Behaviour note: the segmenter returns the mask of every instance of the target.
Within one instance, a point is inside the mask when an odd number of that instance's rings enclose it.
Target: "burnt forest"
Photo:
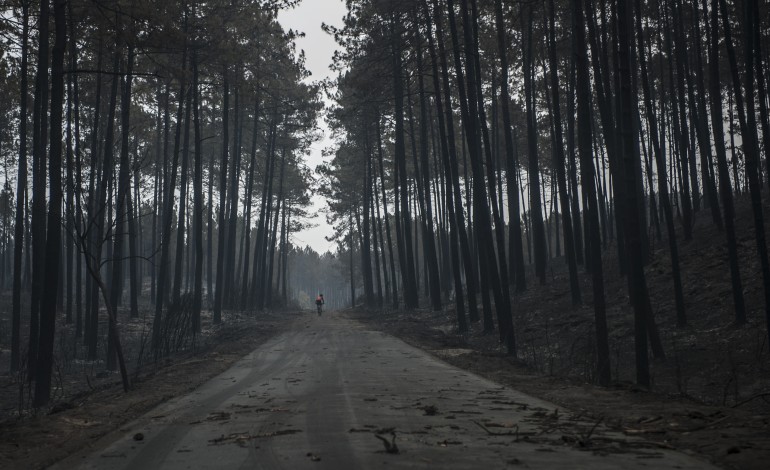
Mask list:
[[[593,468],[597,463],[502,453],[500,465],[488,450],[460,449],[475,435],[489,444],[510,435],[510,446],[538,445],[605,459],[608,466],[623,466],[623,454],[646,451],[671,468],[709,468],[677,460],[684,453],[715,468],[760,469],[770,458],[770,257],[768,249],[770,194],[770,2],[757,0],[7,0],[0,2],[0,467],[8,468],[181,468],[232,468],[253,460],[258,468],[377,468],[398,457],[416,468],[471,468],[471,454],[495,468]],[[174,400],[205,393],[219,383],[204,415],[179,414],[191,427],[236,425],[243,410],[272,415],[273,421],[209,433],[208,440],[179,449],[142,423],[174,418]],[[548,405],[501,398],[481,415],[482,398],[463,398],[450,412],[441,395],[459,384],[423,389],[409,374],[436,382],[468,372],[480,377],[468,391],[496,384]],[[135,446],[195,455],[196,447],[251,449],[250,453],[180,463]],[[407,425],[386,417],[403,409],[415,411]],[[456,419],[453,429],[417,420]],[[527,419],[493,414],[534,410]],[[365,384],[384,393],[358,398]],[[274,386],[297,391],[284,400]],[[120,448],[122,432],[135,447]],[[321,396],[329,409],[312,411]],[[259,396],[259,406],[236,401]]]

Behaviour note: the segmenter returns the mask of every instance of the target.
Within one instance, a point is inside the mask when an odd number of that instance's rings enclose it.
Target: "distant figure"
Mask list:
[[[316,299],[317,312],[320,317],[322,311],[322,307],[325,303],[325,301],[323,296],[324,295],[319,293],[319,294]]]

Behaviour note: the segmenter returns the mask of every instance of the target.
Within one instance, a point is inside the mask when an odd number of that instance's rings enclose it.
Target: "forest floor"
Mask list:
[[[263,313],[256,315],[223,313],[223,324],[213,325],[209,311],[203,315],[203,332],[194,351],[173,354],[155,363],[148,359],[139,369],[131,364],[132,389],[127,393],[123,392],[119,374],[98,374],[98,378],[90,380],[84,368],[100,370],[105,364],[87,365],[70,365],[58,376],[53,408],[31,414],[17,410],[21,388],[18,377],[0,376],[0,404],[3,413],[0,422],[0,469],[27,469],[44,468],[76,452],[87,448],[103,436],[117,429],[171,398],[188,393],[211,378],[226,370],[234,363],[289,325],[295,313]],[[130,353],[141,348],[143,325],[141,319],[131,319],[121,327],[124,346]],[[0,359],[7,361],[8,354],[1,354]]]
[[[581,274],[582,306],[572,307],[567,273],[562,259],[554,261],[549,268],[546,285],[538,285],[533,272],[528,272],[528,290],[515,298],[514,307],[518,360],[505,355],[496,332],[484,335],[482,322],[472,325],[468,335],[457,334],[455,305],[451,304],[437,312],[421,309],[410,312],[355,311],[350,316],[428,351],[451,364],[575,411],[586,413],[630,435],[640,435],[684,451],[704,455],[718,465],[732,469],[765,469],[770,458],[770,365],[761,273],[756,253],[753,219],[748,201],[738,199],[736,220],[741,270],[748,318],[747,325],[735,326],[733,300],[724,235],[713,226],[708,211],[702,210],[696,217],[693,240],[682,242],[681,225],[677,225],[682,276],[688,326],[677,328],[667,239],[656,240],[651,263],[645,268],[651,301],[667,358],[651,359],[651,392],[635,386],[633,311],[628,302],[626,278],[619,275],[616,255],[605,256],[605,290],[610,341],[613,386],[604,389],[595,385],[594,316],[590,275]],[[606,253],[616,253],[612,245]]]

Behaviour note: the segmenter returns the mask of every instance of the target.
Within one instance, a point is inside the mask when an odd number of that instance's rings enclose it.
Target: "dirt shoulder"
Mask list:
[[[223,326],[205,348],[194,354],[180,354],[165,360],[153,368],[147,367],[133,382],[131,391],[124,393],[118,378],[91,391],[77,395],[57,405],[58,412],[8,421],[0,423],[0,469],[27,469],[44,468],[74,453],[90,446],[102,437],[146,413],[159,404],[174,397],[188,393],[209,379],[226,370],[236,361],[287,327],[291,322],[285,317],[294,315],[282,313],[251,316],[235,324]]]
[[[371,328],[391,334],[455,366],[553,403],[606,424],[628,435],[640,436],[664,446],[703,456],[719,466],[730,469],[764,469],[770,459],[770,415],[739,407],[709,406],[686,399],[643,391],[631,385],[620,384],[606,389],[557,377],[541,375],[517,361],[500,353],[482,348],[482,344],[496,343],[496,339],[475,330],[464,338],[435,326],[447,323],[446,313],[421,311],[406,314],[402,312],[368,312],[356,311],[348,313],[349,317],[359,321]]]

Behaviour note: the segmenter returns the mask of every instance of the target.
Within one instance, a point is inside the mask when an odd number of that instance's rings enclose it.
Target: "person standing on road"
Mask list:
[[[322,310],[322,306],[326,303],[324,299],[323,294],[319,293],[316,299],[316,303],[318,315],[320,315]]]

